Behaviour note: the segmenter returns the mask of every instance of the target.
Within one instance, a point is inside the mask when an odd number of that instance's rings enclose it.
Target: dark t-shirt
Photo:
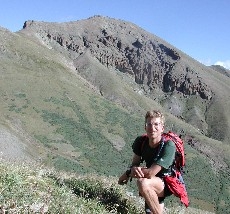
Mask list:
[[[170,140],[166,142],[161,141],[161,142],[158,147],[154,148],[150,147],[149,144],[149,140],[147,136],[143,137],[144,136],[140,136],[135,139],[135,140],[132,147],[133,151],[136,155],[141,156],[142,158],[146,163],[146,167],[149,168],[152,164],[156,164],[162,166],[163,168],[160,174],[167,173],[169,168],[172,164],[175,158],[175,154],[176,150],[175,144],[171,141]],[[142,142],[144,143],[142,147]]]

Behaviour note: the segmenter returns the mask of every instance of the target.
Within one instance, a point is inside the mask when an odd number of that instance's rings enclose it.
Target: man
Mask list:
[[[170,194],[162,178],[163,175],[171,171],[170,167],[173,163],[175,156],[176,149],[175,145],[171,140],[166,143],[162,140],[162,134],[164,130],[164,122],[165,120],[163,114],[159,111],[147,111],[145,118],[145,128],[147,136],[143,136],[137,137],[133,144],[132,148],[134,153],[130,169],[125,172],[119,179],[118,184],[126,184],[130,177],[137,178],[137,184],[140,195],[145,199],[146,205],[146,213],[162,214],[164,207],[163,201],[164,197]],[[139,166],[143,159],[146,163],[146,167]]]

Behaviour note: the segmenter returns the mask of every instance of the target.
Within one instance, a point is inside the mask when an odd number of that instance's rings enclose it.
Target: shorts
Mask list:
[[[164,197],[158,197],[159,203],[164,203],[164,199],[169,196],[172,195],[172,192],[170,191],[163,178],[162,179],[163,183],[164,181]]]

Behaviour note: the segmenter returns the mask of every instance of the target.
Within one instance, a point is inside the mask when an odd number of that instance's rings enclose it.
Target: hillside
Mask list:
[[[211,68],[222,74],[227,75],[225,76],[230,77],[230,70],[226,69],[223,67],[219,65],[213,65],[209,67]]]
[[[166,42],[131,23],[104,17],[97,16],[84,20],[67,23],[53,23],[29,21],[24,24],[24,28],[16,34],[0,27],[0,62],[1,66],[0,101],[0,144],[3,159],[9,159],[37,161],[55,169],[83,174],[88,173],[97,173],[97,175],[118,177],[130,162],[131,152],[131,144],[136,136],[143,133],[143,116],[147,110],[157,108],[165,112],[167,117],[167,128],[182,134],[186,144],[187,164],[185,177],[192,207],[218,213],[226,213],[230,210],[229,193],[229,176],[230,154],[229,143],[230,136],[229,127],[229,78],[213,69],[202,65]]]
[[[228,96],[229,86],[229,79],[209,68],[199,63],[169,44],[154,35],[150,34],[137,26],[131,23],[99,16],[96,16],[88,19],[75,22],[65,23],[49,23],[28,21],[24,23],[24,28],[21,32],[37,38],[44,44],[51,48],[68,56],[71,60],[76,71],[82,76],[93,84],[102,94],[106,98],[114,102],[120,103],[125,107],[133,106],[134,110],[137,110],[135,105],[126,99],[126,96],[120,93],[126,91],[122,89],[118,91],[115,84],[109,85],[111,79],[104,75],[108,75],[107,68],[115,69],[130,76],[139,86],[144,94],[164,106],[164,108],[174,115],[183,119],[187,122],[200,129],[201,132],[212,138],[229,143],[229,121],[228,117],[229,113],[229,99],[224,99]],[[213,115],[214,110],[216,117],[221,118],[222,123],[216,123],[210,115]],[[94,60],[101,65],[103,65],[104,69],[95,65]]]
[[[52,169],[49,169],[37,164],[24,164],[20,166],[17,164],[7,163],[0,163],[1,170],[0,172],[1,182],[3,189],[1,187],[1,198],[5,199],[4,203],[1,203],[0,210],[1,213],[65,213],[86,214],[90,212],[91,214],[121,213],[125,214],[128,213],[133,214],[140,213],[140,214],[144,213],[142,207],[144,202],[138,197],[128,195],[125,188],[116,184],[117,181],[112,177],[108,180],[108,177],[94,175],[88,176],[84,176],[76,174],[70,174],[63,172],[58,172]],[[202,213],[198,209],[176,206],[165,209],[165,213],[169,214],[182,213],[186,211],[190,214],[197,214]],[[211,212],[203,211],[202,214],[212,214]]]

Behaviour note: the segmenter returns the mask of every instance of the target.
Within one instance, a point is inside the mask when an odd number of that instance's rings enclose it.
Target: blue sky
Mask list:
[[[0,26],[8,29],[13,32],[17,31],[21,29],[25,21],[29,20],[53,22],[62,22],[75,21],[97,15],[102,15],[131,22],[153,34],[158,36],[190,56],[206,65],[218,64],[230,69],[230,0],[113,0],[49,0],[0,0],[1,9],[0,16]]]

